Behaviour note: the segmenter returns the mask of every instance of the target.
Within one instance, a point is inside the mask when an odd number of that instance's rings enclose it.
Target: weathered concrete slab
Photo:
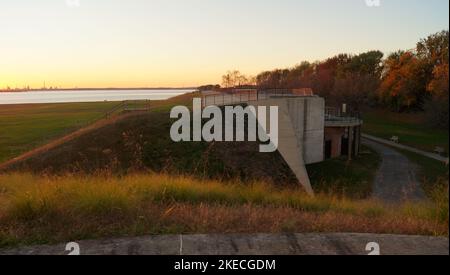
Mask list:
[[[306,192],[312,195],[314,194],[305,165],[323,161],[324,157],[324,134],[325,112],[325,103],[323,98],[317,97],[294,97],[290,98],[271,98],[248,103],[254,106],[279,106],[279,112],[278,127],[279,132],[278,141],[278,150],[284,159],[296,176],[300,184],[304,187]]]
[[[367,255],[371,252],[366,251],[368,243],[375,243],[379,245],[381,255],[449,255],[449,239],[443,238],[416,236],[382,235],[370,234],[264,234],[238,235],[184,235],[152,236],[133,238],[127,238],[111,240],[85,241],[78,242],[81,255]],[[65,251],[66,243],[52,246],[36,246],[5,250],[0,250],[0,255],[66,255],[70,252]]]
[[[105,240],[90,240],[77,242],[80,247],[80,254],[83,255],[175,255],[179,254],[180,236],[172,235],[163,235],[159,236],[153,236],[130,238],[125,238]],[[0,250],[0,255],[67,255],[71,252],[66,251],[66,243],[62,244],[52,245],[32,246],[7,250]]]

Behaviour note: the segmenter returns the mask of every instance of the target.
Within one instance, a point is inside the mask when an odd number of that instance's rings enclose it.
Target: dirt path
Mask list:
[[[374,248],[376,255],[379,247],[379,254],[384,255],[449,255],[449,243],[447,238],[441,238],[421,236],[413,236],[366,234],[353,234],[339,233],[337,234],[259,234],[237,235],[166,235],[104,240],[81,241],[77,243],[80,255],[368,255]],[[0,250],[0,255],[67,255],[66,244],[26,247],[8,250]]]
[[[65,136],[56,139],[40,147],[36,148],[6,162],[0,164],[0,172],[7,169],[14,164],[20,162],[47,151],[57,147],[58,146],[65,143],[94,130],[117,122],[128,117],[141,114],[143,112],[132,112],[127,114],[115,116],[108,119],[103,119],[96,122],[91,125],[81,129],[75,131]]]
[[[379,143],[364,138],[363,143],[375,150],[382,156],[382,163],[376,174],[373,193],[374,198],[390,203],[399,203],[407,201],[417,201],[426,200],[425,194],[421,187],[420,183],[417,179],[417,173],[418,169],[416,165],[409,161],[409,159],[397,151]]]

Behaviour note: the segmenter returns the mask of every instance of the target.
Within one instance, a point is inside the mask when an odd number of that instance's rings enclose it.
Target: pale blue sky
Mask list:
[[[399,49],[412,49],[418,40],[438,31],[449,28],[449,0],[381,0],[381,7],[368,7],[365,0],[79,0],[79,7],[69,7],[65,0],[0,0],[0,87],[29,85],[38,86],[45,80],[52,85],[68,87],[73,86],[89,86],[93,87],[110,86],[187,86],[220,82],[221,74],[230,69],[238,69],[247,74],[256,74],[263,70],[293,66],[303,60],[313,61],[326,58],[339,53],[357,53],[378,48],[387,53]]]

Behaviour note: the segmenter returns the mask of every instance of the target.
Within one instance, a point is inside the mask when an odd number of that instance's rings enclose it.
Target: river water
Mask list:
[[[60,91],[56,90],[46,91],[16,92],[0,92],[0,104],[23,104],[46,103],[64,103],[87,102],[119,101],[132,100],[165,100],[180,95],[195,91],[193,90],[147,90],[143,89],[143,90],[69,90]]]

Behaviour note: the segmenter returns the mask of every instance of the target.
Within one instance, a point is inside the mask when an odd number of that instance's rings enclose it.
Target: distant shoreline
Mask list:
[[[38,91],[47,92],[69,91],[105,91],[112,90],[110,91],[121,90],[127,90],[131,91],[136,90],[173,90],[177,91],[180,90],[195,90],[199,88],[197,87],[173,88],[164,87],[160,88],[149,88],[144,87],[140,88],[68,88],[46,89],[40,89],[18,90],[0,90],[0,93],[4,92],[13,93],[40,92]]]

